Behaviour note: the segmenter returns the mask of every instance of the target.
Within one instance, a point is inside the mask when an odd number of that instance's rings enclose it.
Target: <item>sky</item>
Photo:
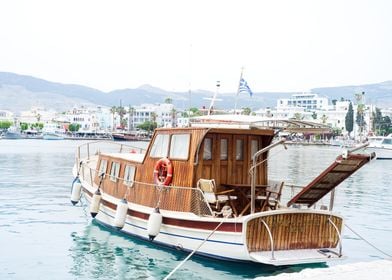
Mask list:
[[[214,91],[218,80],[221,84],[220,92],[236,92],[241,71],[253,92],[272,91],[307,91],[315,87],[368,84],[392,80],[392,1],[372,0],[285,0],[187,0],[134,1],[68,0],[2,0],[0,4],[0,71],[12,72],[42,78],[50,81],[85,85],[105,91],[127,88],[136,88],[146,83],[169,91],[184,91],[202,89]]]

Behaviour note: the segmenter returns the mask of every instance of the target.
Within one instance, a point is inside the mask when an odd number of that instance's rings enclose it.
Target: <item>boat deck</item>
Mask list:
[[[335,252],[331,250],[327,249],[323,250],[317,249],[299,249],[297,250],[282,250],[274,251],[274,258],[272,258],[272,251],[262,251],[254,252],[250,253],[250,257],[259,262],[278,266],[279,265],[287,265],[303,263],[320,263],[333,260],[339,260],[346,257],[340,256]]]

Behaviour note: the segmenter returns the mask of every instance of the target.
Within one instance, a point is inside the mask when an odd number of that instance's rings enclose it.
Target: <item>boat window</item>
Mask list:
[[[116,182],[119,174],[120,167],[120,163],[116,162],[112,162],[110,173],[110,180],[114,182]]]
[[[251,157],[253,157],[253,155],[257,152],[259,148],[258,147],[258,140],[253,139],[252,141],[251,139]]]
[[[383,144],[392,144],[392,139],[384,139],[382,143]]]
[[[100,176],[102,174],[106,174],[107,168],[107,160],[101,159],[99,170],[98,176]]]
[[[206,160],[211,160],[212,158],[212,139],[210,138],[205,138],[204,140],[204,144],[203,159]]]
[[[167,157],[169,142],[169,135],[167,134],[158,134],[155,138],[154,142],[151,149],[150,156],[153,157],[158,158]]]
[[[236,160],[243,160],[243,140],[241,139],[237,139],[236,142]]]
[[[136,170],[135,166],[131,165],[126,165],[124,175],[124,184],[132,187],[134,183],[135,171]]]
[[[220,144],[220,159],[223,160],[227,160],[228,158],[228,139],[221,139]]]
[[[175,134],[171,136],[170,153],[170,158],[181,159],[186,160],[188,159],[189,149],[190,138],[190,134]]]

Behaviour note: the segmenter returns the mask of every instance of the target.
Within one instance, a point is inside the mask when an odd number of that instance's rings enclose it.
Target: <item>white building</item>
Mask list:
[[[85,108],[83,106],[79,108],[74,108],[70,111],[65,114],[65,120],[71,124],[77,124],[81,125],[79,131],[87,131],[91,132],[100,130],[100,125],[95,113],[96,109]]]
[[[279,111],[283,111],[289,108],[303,108],[306,110],[327,110],[328,108],[328,98],[324,97],[320,97],[316,94],[310,93],[303,93],[299,94],[295,94],[290,98],[278,99],[277,102],[277,110]]]
[[[5,110],[0,110],[0,121],[11,121],[11,123],[14,119],[14,114],[12,112]]]
[[[138,125],[142,124],[147,121],[157,122],[158,127],[168,127],[175,126],[176,122],[175,123],[176,116],[174,106],[173,104],[164,104],[145,104],[138,106],[133,106],[133,113],[128,115],[128,125],[131,129],[135,129]],[[129,108],[127,111],[129,112]]]
[[[51,110],[46,110],[45,108],[39,107],[32,107],[30,110],[26,111],[22,111],[20,114],[19,121],[22,122],[30,124],[39,123],[47,123],[53,121],[58,115],[57,111]]]

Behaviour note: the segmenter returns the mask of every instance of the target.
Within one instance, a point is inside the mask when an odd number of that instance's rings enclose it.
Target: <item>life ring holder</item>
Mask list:
[[[168,158],[160,158],[156,163],[154,169],[154,180],[155,184],[169,186],[172,180],[173,174],[173,166],[171,162]]]

